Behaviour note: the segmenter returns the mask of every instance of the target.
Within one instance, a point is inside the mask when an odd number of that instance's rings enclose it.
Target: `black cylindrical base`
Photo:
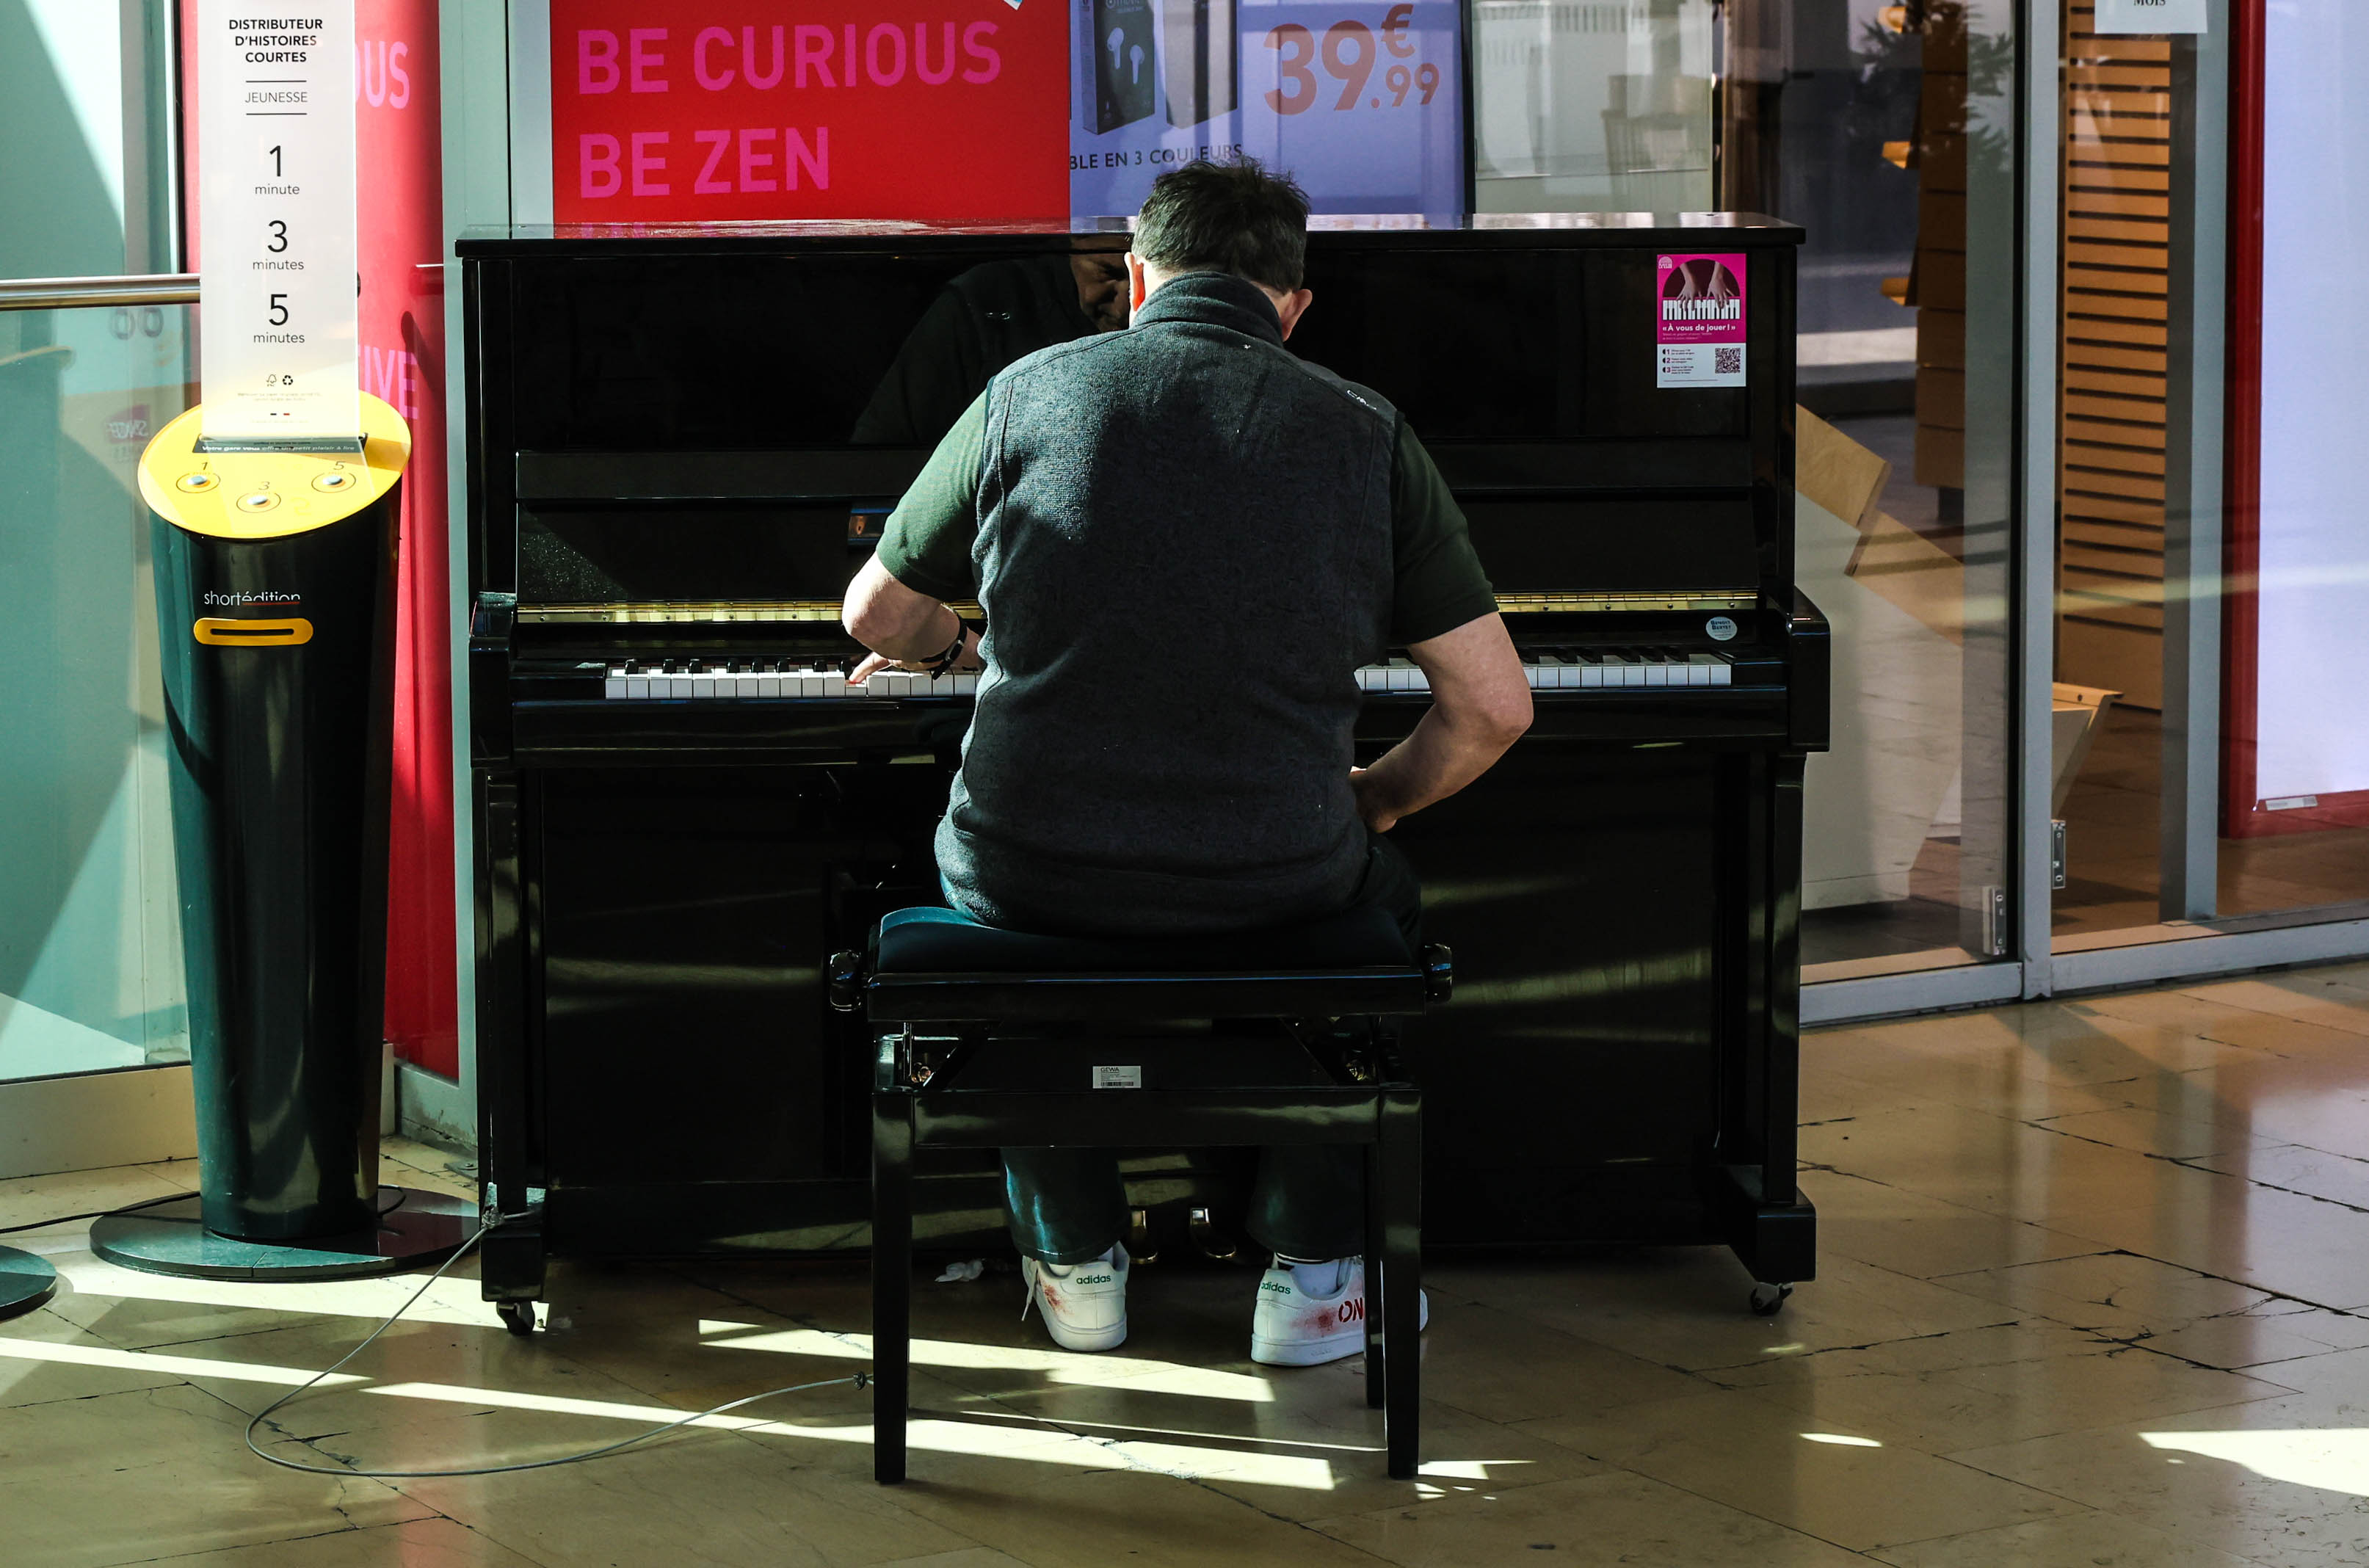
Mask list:
[[[464,1200],[423,1190],[380,1187],[379,1203],[395,1205],[374,1223],[350,1233],[288,1244],[252,1242],[217,1234],[203,1224],[200,1200],[193,1198],[101,1219],[91,1225],[90,1250],[103,1261],[146,1273],[198,1277],[275,1281],[332,1280],[391,1274],[442,1261],[464,1244],[476,1229],[477,1210]]]
[[[0,1247],[0,1321],[36,1310],[52,1298],[58,1283],[56,1271],[42,1258],[17,1249]]]
[[[155,519],[154,532],[176,853],[180,886],[204,1228],[219,1236],[343,1253],[342,1239],[370,1230],[375,1209],[387,864],[387,811],[393,670],[392,570],[397,496],[392,488],[370,506],[325,525],[275,538],[218,538]]]

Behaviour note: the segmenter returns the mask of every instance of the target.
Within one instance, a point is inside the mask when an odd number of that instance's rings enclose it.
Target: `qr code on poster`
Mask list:
[[[1715,373],[1722,376],[1741,374],[1744,371],[1744,349],[1740,347],[1720,347],[1715,349],[1714,356]]]

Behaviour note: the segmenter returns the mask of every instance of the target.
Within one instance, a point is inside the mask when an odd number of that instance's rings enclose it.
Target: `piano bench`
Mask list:
[[[841,953],[830,964],[831,1004],[866,1016],[876,1054],[872,1102],[875,1475],[884,1484],[906,1476],[914,1150],[1074,1145],[1087,1127],[1097,1148],[1350,1143],[1366,1149],[1368,1403],[1383,1408],[1389,1475],[1412,1479],[1417,1467],[1420,1398],[1421,1093],[1405,1071],[1391,1019],[1420,1013],[1452,990],[1452,956],[1436,945],[1413,957],[1389,915],[1368,908],[1288,928],[1213,938],[1104,940],[1051,937],[984,926],[945,909],[907,909],[885,917],[866,954]]]

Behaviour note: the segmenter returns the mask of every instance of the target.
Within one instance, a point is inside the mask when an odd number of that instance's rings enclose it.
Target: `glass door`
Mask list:
[[[2217,3],[2201,36],[2101,33],[2092,5],[2076,0],[2065,14],[2060,397],[2055,798],[2065,874],[2055,895],[2053,951],[2065,955],[2369,918],[2369,710],[2357,672],[2369,664],[2369,536],[2353,472],[2363,393],[2352,368],[2369,347],[2369,314],[2345,281],[2346,261],[2369,237],[2365,110],[2348,74],[2369,63],[2369,15],[2341,0]]]
[[[112,1082],[127,1071],[186,1061],[187,1026],[165,765],[166,749],[144,507],[137,497],[133,467],[152,433],[189,405],[193,309],[183,303],[60,304],[56,292],[10,281],[171,272],[177,254],[166,6],[94,7],[70,0],[29,0],[0,12],[0,717],[9,739],[0,746],[0,1121],[9,1126],[0,1177],[187,1151],[188,1112],[147,1088],[140,1112],[110,1116],[107,1094],[59,1096],[57,1084]]]

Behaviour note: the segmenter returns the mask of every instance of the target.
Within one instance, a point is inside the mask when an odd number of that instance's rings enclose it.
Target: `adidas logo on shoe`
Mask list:
[[[1317,1365],[1364,1353],[1367,1310],[1364,1262],[1360,1257],[1310,1264],[1287,1264],[1278,1258],[1262,1279],[1254,1307],[1252,1359],[1264,1365]],[[1419,1302],[1419,1324],[1427,1324],[1428,1307],[1426,1296]]]
[[[1125,1288],[1129,1258],[1123,1245],[1115,1245],[1107,1254],[1079,1265],[1062,1265],[1024,1256],[1021,1268],[1027,1295],[1022,1313],[1024,1321],[1032,1308],[1039,1310],[1055,1342],[1068,1350],[1090,1353],[1110,1349],[1124,1342],[1127,1333]]]

